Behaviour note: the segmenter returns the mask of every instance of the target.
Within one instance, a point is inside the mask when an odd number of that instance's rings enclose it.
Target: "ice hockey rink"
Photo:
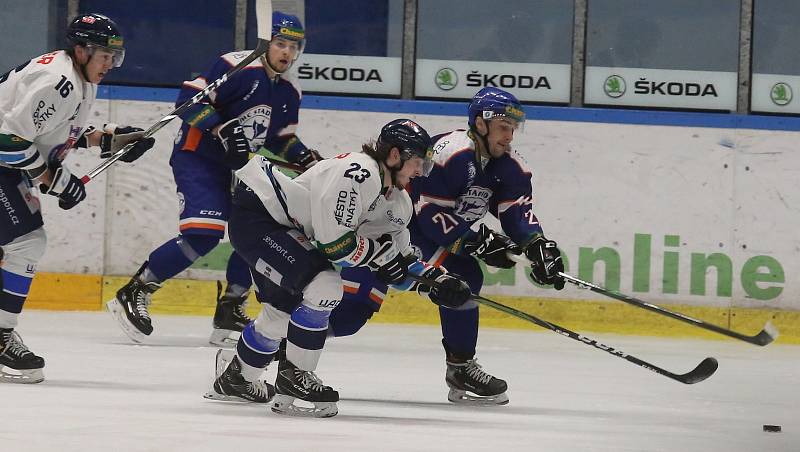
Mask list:
[[[477,356],[487,371],[509,380],[510,405],[485,408],[456,406],[447,401],[443,358],[438,327],[370,323],[356,336],[329,341],[317,372],[322,379],[340,391],[339,415],[325,420],[277,416],[263,406],[209,401],[201,397],[212,382],[215,348],[206,344],[210,320],[204,317],[154,316],[155,334],[148,345],[132,345],[106,312],[78,313],[26,311],[18,330],[32,350],[46,357],[45,382],[35,385],[0,384],[3,413],[0,429],[1,451],[376,451],[743,451],[800,451],[800,346],[773,344],[763,348],[728,340],[690,340],[588,334],[592,337],[675,373],[687,372],[708,355],[720,361],[718,373],[696,385],[681,384],[593,348],[531,325],[531,331],[482,328]],[[781,433],[762,432],[763,424],[782,425]],[[275,366],[271,366],[266,377],[274,381]]]

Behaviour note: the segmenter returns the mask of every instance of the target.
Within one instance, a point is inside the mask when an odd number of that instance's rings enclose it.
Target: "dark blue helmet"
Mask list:
[[[272,17],[272,30],[271,37],[273,38],[278,37],[289,40],[298,42],[298,46],[299,50],[298,55],[303,51],[305,44],[305,31],[299,17],[278,11],[274,11]]]
[[[115,23],[109,18],[103,15],[97,14],[82,14],[73,19],[67,30],[67,41],[71,46],[78,45],[103,49],[113,53],[113,63],[114,67],[118,67],[122,65],[125,53],[123,36]]]
[[[510,120],[516,124],[521,125],[525,120],[525,114],[522,106],[515,96],[508,92],[495,87],[485,87],[475,94],[470,103],[468,109],[468,123],[470,127],[475,127],[475,118],[480,117],[487,121],[498,118],[505,118]]]
[[[381,130],[378,140],[379,144],[383,143],[398,148],[401,152],[401,158],[403,161],[408,160],[415,156],[419,157],[425,160],[423,167],[423,175],[427,176],[430,172],[433,166],[432,158],[433,154],[431,146],[431,138],[425,129],[415,122],[409,119],[396,119],[385,125]]]

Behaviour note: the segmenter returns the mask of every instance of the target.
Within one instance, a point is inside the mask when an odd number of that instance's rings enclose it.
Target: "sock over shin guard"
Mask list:
[[[170,279],[182,271],[190,267],[193,262],[208,253],[218,244],[220,239],[212,236],[198,235],[181,235],[168,241],[152,252],[149,257],[148,271],[159,281],[145,281],[148,282],[162,282]]]
[[[477,342],[479,317],[479,311],[477,307],[471,309],[461,310],[456,310],[440,307],[440,314],[442,331],[444,340],[451,352],[466,359],[471,359],[474,355]]]

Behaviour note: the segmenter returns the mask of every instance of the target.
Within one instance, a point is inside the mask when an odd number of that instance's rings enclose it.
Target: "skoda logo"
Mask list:
[[[770,95],[771,100],[778,106],[784,106],[790,103],[793,97],[793,93],[791,87],[786,83],[782,82],[778,82],[771,88]]]
[[[604,83],[604,92],[610,97],[614,98],[618,98],[625,94],[626,89],[626,85],[625,81],[621,76],[617,75],[612,75],[607,77]]]
[[[443,90],[447,91],[451,90],[457,86],[458,80],[458,75],[453,69],[449,68],[443,68],[438,70],[435,76],[435,83],[437,87]]]

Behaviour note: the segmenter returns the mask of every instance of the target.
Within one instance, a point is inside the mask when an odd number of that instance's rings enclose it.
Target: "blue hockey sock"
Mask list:
[[[252,283],[249,266],[239,254],[235,252],[232,252],[227,264],[226,277],[228,286],[238,286],[247,290],[251,287]]]
[[[12,328],[16,327],[18,317],[21,312],[32,282],[32,276],[15,274],[4,269],[0,269],[0,289],[0,324],[0,328]]]
[[[307,350],[321,350],[324,346],[325,340],[327,336],[328,323],[330,311],[315,310],[302,305],[294,310],[291,316],[288,329],[287,340],[302,349]]]
[[[467,359],[471,359],[474,357],[478,334],[479,312],[477,307],[471,309],[461,310],[457,310],[440,307],[440,315],[443,338],[449,351],[460,358]]]
[[[152,252],[149,257],[149,262],[147,270],[160,282],[170,279],[182,271],[188,268],[193,262],[209,252],[218,244],[219,238],[210,236],[198,235],[181,235],[168,241]],[[148,283],[151,278],[145,276],[144,280]]]
[[[335,309],[330,313],[328,335],[338,337],[353,335],[362,328],[375,312],[366,303],[350,300],[345,297]]]
[[[237,344],[237,354],[242,362],[247,365],[255,368],[264,369],[270,363],[279,347],[280,340],[275,340],[262,335],[256,330],[254,322],[251,322],[242,332],[241,336]]]

